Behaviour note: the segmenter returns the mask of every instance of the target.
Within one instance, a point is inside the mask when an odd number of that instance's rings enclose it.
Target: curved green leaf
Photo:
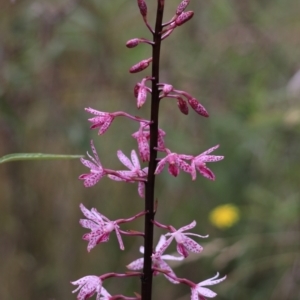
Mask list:
[[[14,161],[31,160],[49,160],[68,159],[77,159],[83,157],[83,155],[66,155],[54,154],[34,153],[16,153],[12,154],[9,154],[4,156],[0,158],[0,164],[6,162]]]

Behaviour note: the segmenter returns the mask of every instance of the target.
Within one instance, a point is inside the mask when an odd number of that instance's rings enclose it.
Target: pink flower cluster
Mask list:
[[[205,299],[204,297],[213,297],[217,294],[209,289],[203,287],[203,286],[216,284],[226,279],[226,276],[217,280],[218,275],[210,279],[201,282],[197,284],[187,279],[178,278],[173,270],[166,262],[166,260],[181,261],[188,257],[189,252],[197,253],[201,253],[203,249],[201,245],[189,237],[190,236],[205,238],[209,237],[185,231],[196,227],[196,220],[191,223],[176,230],[172,225],[164,225],[156,221],[153,221],[157,227],[168,230],[169,232],[161,236],[155,250],[152,255],[152,260],[153,276],[163,274],[171,283],[176,284],[182,283],[188,285],[191,289],[191,300]],[[124,245],[120,234],[131,235],[143,235],[143,233],[122,231],[118,224],[130,222],[144,215],[144,211],[130,218],[111,221],[106,217],[93,208],[89,210],[81,203],[80,208],[82,212],[87,219],[81,219],[80,224],[84,227],[92,231],[83,235],[83,239],[88,241],[88,252],[99,243],[108,242],[111,231],[115,231],[119,244],[121,250],[124,250]],[[115,298],[108,293],[102,285],[103,280],[110,277],[124,277],[141,275],[138,273],[118,274],[116,273],[109,273],[99,276],[89,275],[71,283],[78,286],[73,292],[80,290],[77,299],[84,300],[91,297],[97,293],[97,299],[141,299],[138,297],[128,297],[121,295]],[[143,257],[135,260],[127,265],[128,269],[133,271],[142,270],[144,261]],[[164,254],[174,239],[176,241],[178,256]],[[139,252],[144,253],[144,248],[142,245]]]
[[[106,300],[123,299],[131,300],[142,299],[142,295],[136,294],[133,298],[122,295],[111,295],[103,286],[103,282],[110,277],[121,278],[135,276],[142,277],[146,275],[141,272],[145,266],[145,261],[148,261],[150,276],[162,274],[169,281],[174,284],[185,284],[191,289],[191,300],[205,300],[205,297],[212,298],[217,294],[204,286],[216,285],[227,277],[218,278],[220,274],[196,284],[188,279],[178,277],[166,261],[170,260],[181,261],[188,257],[189,253],[202,253],[203,247],[193,238],[207,238],[209,235],[204,236],[188,231],[196,226],[196,221],[177,229],[171,225],[166,225],[154,220],[154,211],[146,207],[144,211],[139,212],[128,218],[111,220],[99,212],[96,208],[88,209],[81,203],[80,208],[85,218],[79,221],[80,225],[89,230],[82,238],[88,242],[87,251],[89,252],[99,244],[108,242],[111,233],[115,232],[121,250],[125,249],[123,236],[142,236],[146,241],[147,237],[147,231],[143,232],[121,229],[122,224],[131,222],[143,216],[153,214],[153,218],[149,219],[149,224],[167,232],[161,235],[157,245],[153,251],[151,246],[140,247],[140,252],[144,255],[128,264],[127,268],[131,271],[123,274],[119,273],[107,273],[100,276],[92,275],[86,276],[70,283],[78,287],[72,293],[79,292],[76,299],[85,300],[95,295],[97,300]],[[145,198],[145,184],[148,192],[151,180],[166,167],[170,175],[177,177],[181,171],[191,174],[192,180],[196,180],[197,171],[204,177],[211,180],[215,180],[215,174],[207,167],[207,163],[221,161],[224,157],[220,155],[211,155],[219,146],[219,144],[199,154],[194,155],[188,154],[179,154],[167,148],[165,140],[166,134],[162,129],[158,128],[158,123],[152,116],[150,121],[134,116],[122,111],[112,112],[104,112],[91,108],[85,108],[87,112],[94,116],[87,120],[92,124],[90,129],[97,129],[99,135],[105,134],[116,117],[124,117],[138,123],[138,130],[131,135],[136,140],[138,151],[132,150],[129,158],[120,150],[116,151],[119,160],[127,169],[117,170],[106,168],[101,163],[93,142],[91,141],[92,156],[87,152],[88,159],[81,158],[81,163],[90,171],[79,176],[85,187],[91,187],[97,184],[104,176],[112,180],[130,183],[137,183],[139,197],[147,199],[148,193]],[[176,89],[170,84],[156,81],[154,73],[150,76],[146,76],[134,86],[134,95],[138,109],[142,108],[150,94],[153,102],[154,90],[157,97],[155,101],[159,102],[166,98],[177,101],[177,106],[180,112],[187,116],[190,107],[198,114],[204,117],[209,117],[208,113],[204,106],[194,97],[185,91]],[[182,0],[178,6],[174,15],[169,22],[161,25],[162,30],[155,32],[148,22],[147,17],[147,6],[145,0],[137,0],[137,4],[145,24],[153,35],[159,36],[161,40],[165,39],[178,27],[182,25],[192,18],[195,13],[185,10],[191,0]],[[146,69],[151,63],[155,64],[154,59],[150,57],[135,64],[129,69],[129,73],[136,73]],[[133,48],[142,43],[155,47],[157,42],[141,38],[133,38],[126,43],[127,48]],[[164,254],[172,243],[176,243],[177,255]],[[160,0],[157,5],[162,8],[165,0]],[[155,159],[157,151],[161,154],[161,158]],[[152,88],[147,86],[148,81],[152,83]],[[146,256],[147,251],[153,254]],[[144,166],[140,163],[150,163]]]

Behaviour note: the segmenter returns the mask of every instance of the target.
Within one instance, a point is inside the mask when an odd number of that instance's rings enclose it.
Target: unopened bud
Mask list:
[[[190,2],[190,0],[183,0],[179,5],[177,8],[176,13],[177,17],[178,16],[183,12]]]
[[[140,62],[131,67],[129,70],[130,73],[136,73],[141,71],[147,68],[152,60],[152,56],[151,58],[144,60],[143,60]]]
[[[193,109],[200,115],[205,117],[209,117],[209,114],[208,113],[202,104],[201,104],[194,98],[190,98],[189,97],[188,102]]]
[[[126,47],[129,48],[133,48],[137,46],[141,41],[141,40],[137,38],[133,38],[135,39],[132,39],[128,41],[127,40]]]
[[[181,26],[182,25],[192,18],[194,14],[194,12],[192,11],[187,11],[189,12],[184,12],[177,17],[175,21],[175,23],[177,26]]]
[[[147,6],[145,1],[143,0],[137,0],[137,3],[140,10],[141,15],[144,17],[147,15]]]
[[[187,102],[183,99],[180,97],[178,97],[177,100],[178,100],[177,103],[179,109],[183,114],[188,115],[189,110],[188,107]]]
[[[139,89],[138,93],[137,102],[137,107],[140,108],[141,108],[146,101],[147,97],[147,90],[145,86],[141,86]]]

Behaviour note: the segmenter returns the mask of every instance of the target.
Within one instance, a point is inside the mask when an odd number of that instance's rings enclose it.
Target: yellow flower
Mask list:
[[[239,208],[232,204],[224,204],[226,205],[222,205],[218,206],[210,212],[209,219],[211,223],[215,226],[219,228],[224,229],[228,228],[234,225],[240,218],[240,213]]]

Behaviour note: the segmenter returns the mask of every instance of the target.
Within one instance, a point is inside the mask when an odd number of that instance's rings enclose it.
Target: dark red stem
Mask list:
[[[157,165],[157,151],[154,149],[157,148],[158,130],[159,98],[159,88],[157,84],[159,83],[160,50],[161,46],[161,40],[162,24],[164,8],[164,1],[160,0],[157,0],[157,9],[155,29],[153,35],[153,41],[154,43],[152,53],[153,60],[152,61],[152,87],[151,110],[150,139],[150,157],[147,182],[145,184],[145,210],[147,213],[145,216],[145,234],[144,245],[145,249],[144,256],[144,261],[142,281],[142,300],[152,300],[152,278],[153,280],[152,261],[151,257],[153,250],[153,222],[155,213],[154,208],[154,199],[155,177],[154,173]]]

